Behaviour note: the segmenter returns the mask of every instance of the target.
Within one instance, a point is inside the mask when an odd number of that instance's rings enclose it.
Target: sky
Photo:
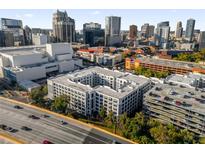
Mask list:
[[[83,24],[89,22],[96,22],[101,24],[103,29],[105,22],[105,16],[121,16],[121,30],[128,30],[130,25],[134,24],[138,26],[138,29],[141,29],[141,27],[144,23],[148,23],[156,26],[158,22],[165,21],[170,21],[171,30],[176,30],[176,24],[178,21],[182,21],[185,30],[187,19],[192,18],[196,19],[195,29],[199,29],[205,31],[205,9],[201,10],[199,9],[195,10],[179,9],[175,10],[171,9],[118,9],[110,10],[112,9],[100,9],[96,10],[92,9],[70,9],[66,10],[68,14],[71,18],[75,19],[76,25],[76,30],[79,30],[83,28]],[[23,22],[23,26],[27,25],[32,28],[52,28],[52,14],[57,10],[49,9],[0,9],[0,18],[4,18],[21,19]],[[63,11],[65,10],[60,10]]]

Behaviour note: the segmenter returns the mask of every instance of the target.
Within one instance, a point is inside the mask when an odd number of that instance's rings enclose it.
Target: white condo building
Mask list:
[[[4,77],[10,80],[18,82],[28,80],[35,80],[45,78],[51,73],[61,73],[71,71],[81,66],[82,66],[82,60],[72,58],[73,54],[73,51],[71,47],[71,44],[67,43],[51,43],[53,44],[48,44],[36,46],[13,47],[1,48],[0,49],[0,67],[3,77]]]
[[[151,84],[149,79],[143,76],[138,76],[127,73],[120,72],[115,70],[115,71],[104,68],[98,67],[92,67],[85,69],[64,75],[55,78],[51,78],[47,80],[48,86],[48,96],[51,100],[58,96],[63,95],[68,95],[70,98],[70,102],[68,105],[68,107],[84,115],[91,115],[92,113],[99,112],[103,106],[107,114],[111,111],[113,111],[114,115],[118,116],[126,111],[128,115],[142,107],[143,94],[151,88]]]

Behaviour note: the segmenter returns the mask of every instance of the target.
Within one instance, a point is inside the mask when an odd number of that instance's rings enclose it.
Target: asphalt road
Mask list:
[[[51,116],[46,118],[43,116],[45,113],[41,111],[23,105],[23,109],[15,109],[14,106],[15,104],[10,103],[7,101],[0,99],[0,124],[4,124],[8,126],[18,130],[17,132],[13,133],[0,129],[0,133],[6,133],[11,136],[23,141],[29,144],[37,144],[41,143],[45,140],[48,140],[54,143],[59,144],[110,144],[114,141],[125,144],[128,144],[128,142],[122,139],[100,131],[96,129],[77,123],[67,119],[63,119],[57,116],[46,113],[46,115]],[[35,120],[27,117],[32,114],[41,118],[39,120]],[[20,130],[22,126],[26,126],[32,129],[31,131]],[[66,125],[62,125],[61,120],[68,122]]]

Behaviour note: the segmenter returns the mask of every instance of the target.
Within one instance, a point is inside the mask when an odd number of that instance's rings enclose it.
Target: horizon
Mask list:
[[[168,9],[159,9],[155,10],[151,9],[112,9],[114,10],[108,9],[59,9],[58,10],[62,11],[67,11],[68,16],[74,19],[76,26],[76,30],[83,30],[83,23],[95,22],[101,24],[102,28],[106,27],[105,26],[105,16],[117,16],[121,17],[121,30],[129,30],[129,25],[137,25],[139,31],[144,23],[149,23],[150,25],[154,25],[156,29],[157,23],[164,21],[169,21],[170,23],[171,31],[175,31],[177,22],[182,20],[182,25],[185,31],[186,27],[186,23],[187,19],[192,18],[196,20],[195,29],[199,29],[204,32],[205,28],[205,18],[204,20],[205,13],[205,9],[201,10],[179,9],[180,10]],[[53,13],[58,9],[22,9],[23,10],[17,9],[6,9],[4,10],[0,10],[0,18],[8,18],[13,19],[22,20],[23,26],[27,25],[32,28],[41,28],[52,29],[52,17]]]

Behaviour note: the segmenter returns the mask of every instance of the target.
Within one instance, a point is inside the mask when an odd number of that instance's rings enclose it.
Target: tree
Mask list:
[[[42,92],[42,88],[38,89],[35,89],[30,92],[29,97],[33,100],[34,100],[35,103],[39,104],[43,104],[44,102],[44,98],[43,100],[44,96],[44,93]]]
[[[127,113],[122,114],[119,118],[119,126],[121,133],[122,136],[127,137],[129,136],[128,128],[130,123],[130,119],[128,118]]]
[[[167,128],[161,124],[159,126],[151,128],[150,131],[150,133],[153,138],[156,142],[157,143],[161,144],[165,144],[169,143],[169,138]]]
[[[54,111],[62,113],[65,113],[69,103],[70,103],[70,98],[69,97],[65,95],[61,95],[61,96],[55,98],[54,101],[51,106],[51,109]]]
[[[105,122],[107,126],[107,127],[112,128],[113,128],[116,121],[116,117],[114,115],[113,111],[110,111],[106,118],[105,117]]]
[[[106,116],[106,112],[104,108],[105,107],[101,107],[99,113],[99,115],[102,120],[103,122]]]
[[[181,140],[181,142],[184,143],[192,143],[192,144],[196,142],[194,138],[194,134],[190,132],[186,129],[182,129],[182,131],[181,129],[179,133]]]

